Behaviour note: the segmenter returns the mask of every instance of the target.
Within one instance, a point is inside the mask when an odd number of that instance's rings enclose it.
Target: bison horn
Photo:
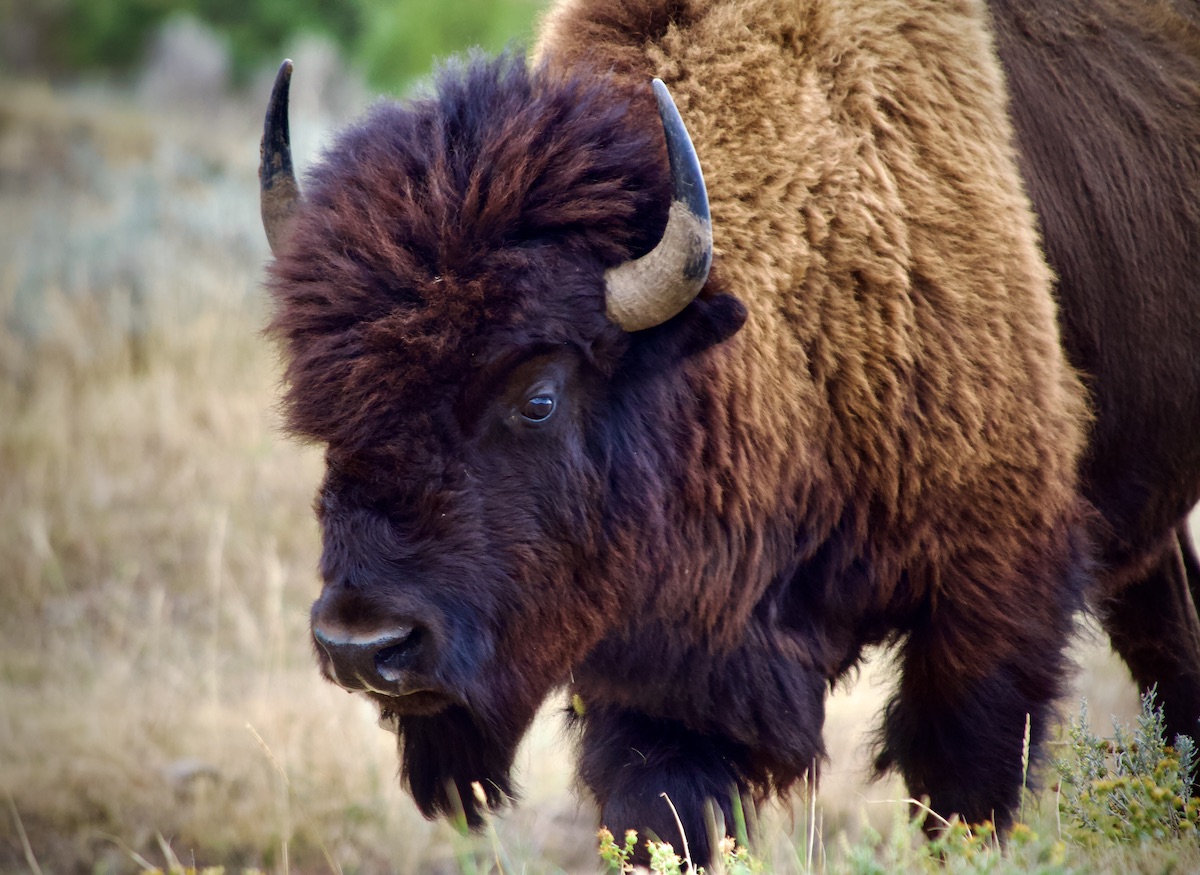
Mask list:
[[[288,102],[290,81],[293,65],[292,60],[285,60],[280,67],[275,80],[264,121],[264,130],[260,148],[260,206],[263,225],[272,252],[277,255],[285,239],[290,219],[300,201],[300,191],[293,173],[288,116]]]
[[[678,111],[664,83],[656,78],[652,84],[664,130],[673,184],[672,202],[664,235],[653,250],[641,257],[611,268],[605,273],[607,317],[627,331],[637,331],[661,324],[679,313],[696,297],[707,279],[712,256],[712,234],[707,194],[697,155]]]

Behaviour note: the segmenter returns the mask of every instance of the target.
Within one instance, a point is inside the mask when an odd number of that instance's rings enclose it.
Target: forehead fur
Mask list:
[[[629,112],[631,97],[602,75],[581,74],[566,78],[503,57],[450,65],[439,74],[432,96],[408,104],[382,103],[341,134],[308,176],[304,202],[267,281],[277,304],[271,330],[287,356],[285,404],[291,429],[302,436],[345,446],[367,446],[469,376],[474,362],[501,336],[510,345],[573,341],[585,344],[614,329],[604,318],[602,269],[648,250],[661,232],[670,196],[660,121]]]

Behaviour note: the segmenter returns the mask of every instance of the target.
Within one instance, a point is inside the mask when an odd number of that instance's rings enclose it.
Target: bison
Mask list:
[[[709,858],[706,810],[784,792],[821,762],[824,696],[876,644],[897,648],[901,678],[882,718],[876,767],[896,770],[942,814],[1009,825],[1021,789],[1023,744],[1037,757],[1070,674],[1064,650],[1089,599],[1138,679],[1163,691],[1172,730],[1192,730],[1200,710],[1200,627],[1189,589],[1200,582],[1183,534],[1200,476],[1200,50],[1194,10],[1166,2],[978,0],[565,0],[546,16],[532,62],[510,55],[450,63],[424,98],[378,105],[338,137],[298,191],[288,151],[286,62],[267,111],[261,175],[263,218],[272,249],[273,334],[284,350],[288,428],[325,447],[327,468],[315,505],[324,543],[311,629],[322,673],[373,700],[398,736],[402,777],[423,814],[460,812],[471,825],[513,797],[513,754],[542,701],[565,686],[573,696],[580,776],[608,826],[679,840],[672,801],[697,863]]]

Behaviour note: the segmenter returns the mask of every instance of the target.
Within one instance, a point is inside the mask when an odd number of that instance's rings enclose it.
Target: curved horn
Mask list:
[[[284,60],[280,67],[275,80],[264,121],[264,129],[260,149],[260,206],[263,225],[272,253],[277,255],[285,239],[289,220],[300,201],[300,191],[294,176],[291,156],[288,117],[288,102],[290,81],[293,65],[292,60]]]
[[[707,279],[712,256],[712,234],[707,195],[697,155],[677,109],[664,83],[655,78],[652,83],[664,129],[672,177],[673,191],[667,226],[661,239],[654,249],[642,257],[608,269],[605,274],[607,316],[630,333],[659,325],[682,311],[697,295]]]

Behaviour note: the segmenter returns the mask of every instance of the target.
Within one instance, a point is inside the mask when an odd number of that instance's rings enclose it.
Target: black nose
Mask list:
[[[412,692],[406,683],[417,660],[421,647],[423,635],[418,626],[402,625],[388,629],[368,632],[351,632],[337,628],[326,628],[314,623],[313,636],[319,648],[328,656],[333,680],[341,686],[351,691],[371,691],[394,696]]]

